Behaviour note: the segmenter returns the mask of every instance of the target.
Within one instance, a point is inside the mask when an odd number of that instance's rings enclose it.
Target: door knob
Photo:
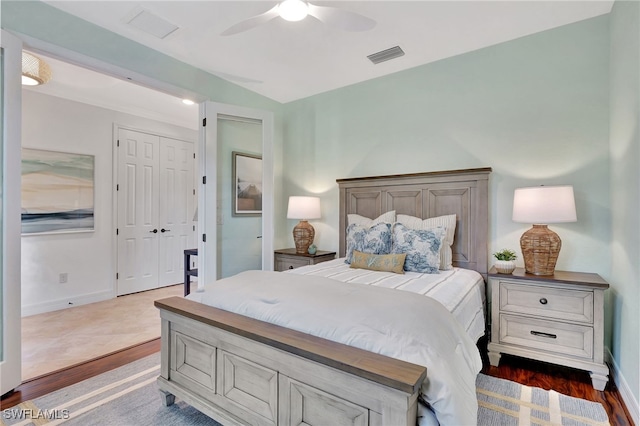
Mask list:
[[[151,233],[156,233],[159,231],[156,229],[151,230],[153,231],[148,231]]]
[[[165,233],[165,232],[169,232],[171,230],[162,228],[160,232]]]

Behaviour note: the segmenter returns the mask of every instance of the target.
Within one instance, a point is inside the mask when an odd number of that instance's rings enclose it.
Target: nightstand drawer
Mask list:
[[[297,253],[295,249],[291,248],[289,249],[274,250],[274,265],[275,271],[285,271],[311,265],[315,265],[322,262],[333,260],[336,254],[335,252],[318,250],[315,254]]]
[[[593,328],[586,326],[522,317],[511,315],[500,315],[500,334],[499,339],[500,343],[524,346],[529,348],[589,359],[593,358]]]
[[[594,319],[594,296],[592,291],[586,291],[562,289],[516,283],[504,282],[500,281],[500,312],[511,312],[566,321],[574,321],[592,324]]]
[[[276,260],[275,271],[285,271],[289,269],[294,269],[300,267],[306,266],[311,264],[310,260],[303,258],[299,258],[284,256],[279,256]]]

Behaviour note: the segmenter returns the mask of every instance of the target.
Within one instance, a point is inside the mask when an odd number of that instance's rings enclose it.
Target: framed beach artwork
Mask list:
[[[94,156],[88,155],[24,148],[22,148],[22,235],[74,232],[89,232],[94,230]]]
[[[262,212],[262,157],[258,155],[243,153],[234,151],[232,154],[232,197],[233,205],[232,216],[259,216]]]

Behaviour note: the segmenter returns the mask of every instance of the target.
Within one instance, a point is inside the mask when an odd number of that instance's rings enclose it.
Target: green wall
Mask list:
[[[494,169],[490,179],[490,252],[506,247],[519,249],[519,236],[531,225],[512,223],[511,214],[514,188],[525,186],[574,184],[579,222],[552,226],[564,241],[557,269],[594,272],[606,275],[611,267],[606,253],[610,237],[608,126],[609,44],[608,15],[541,33],[294,102],[285,105],[284,180],[285,195],[321,194],[323,218],[315,225],[319,249],[336,249],[338,245],[338,191],[336,178],[482,167],[489,166]],[[294,226],[293,220],[281,225],[286,231]]]
[[[262,268],[262,240],[257,237],[262,235],[262,218],[258,216],[233,217],[232,213],[233,205],[232,188],[234,184],[232,176],[232,155],[233,151],[257,155],[262,155],[262,125],[254,122],[246,122],[219,118],[217,127],[218,149],[217,171],[218,195],[218,228],[217,236],[218,252],[218,278],[225,278],[246,270]]]
[[[612,288],[610,292],[611,306],[613,314],[611,352],[636,400],[640,398],[640,380],[639,376],[640,352],[640,229],[640,140],[640,3],[633,1],[616,1],[611,14],[611,96],[610,133],[612,232],[611,250],[612,266],[610,277]],[[619,384],[622,391],[626,390]]]

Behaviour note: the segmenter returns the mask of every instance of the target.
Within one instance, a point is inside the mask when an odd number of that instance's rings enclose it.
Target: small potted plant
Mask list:
[[[493,253],[493,255],[497,260],[494,265],[498,273],[506,274],[510,274],[514,271],[516,266],[514,261],[518,258],[514,250],[504,249],[503,250]]]

